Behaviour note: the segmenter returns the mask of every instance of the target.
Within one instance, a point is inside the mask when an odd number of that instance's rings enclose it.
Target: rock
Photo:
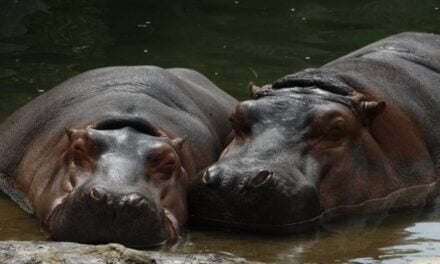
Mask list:
[[[440,257],[432,257],[434,258],[430,258],[422,259],[408,262],[406,263],[413,264],[436,264],[440,263]]]
[[[62,263],[67,264],[78,264],[82,263],[93,264],[105,264],[109,263],[114,264],[148,264],[152,263],[163,264],[195,263],[199,264],[206,263],[257,263],[255,262],[250,262],[242,258],[227,255],[215,254],[180,254],[155,251],[146,251],[130,249],[118,244],[94,245],[89,245],[66,242],[25,241],[0,241],[0,263],[5,263],[48,264]]]

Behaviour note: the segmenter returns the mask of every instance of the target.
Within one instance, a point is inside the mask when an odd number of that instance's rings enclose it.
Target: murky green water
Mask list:
[[[262,85],[283,75],[308,67],[318,66],[378,39],[403,31],[420,31],[440,33],[440,0],[385,0],[381,1],[323,0],[272,1],[262,0],[196,0],[177,1],[125,0],[0,0],[0,121],[18,107],[58,83],[73,75],[92,68],[114,65],[152,64],[164,67],[188,67],[200,71],[222,88],[241,100],[247,97],[246,85],[250,80]],[[323,232],[298,236],[268,237],[190,230],[185,241],[172,250],[183,252],[224,252],[266,262],[307,263],[396,263],[440,256],[440,215],[437,210],[429,214],[401,213],[388,218],[381,225],[334,233]],[[0,239],[45,239],[46,235],[41,231],[37,222],[4,197],[0,199]]]

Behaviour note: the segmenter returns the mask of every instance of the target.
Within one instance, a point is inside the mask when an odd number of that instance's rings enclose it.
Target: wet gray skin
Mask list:
[[[64,159],[67,164],[66,168],[70,175],[70,186],[65,187],[73,190],[69,195],[54,202],[55,208],[45,223],[46,227],[51,233],[55,240],[64,240],[91,243],[99,243],[111,241],[135,247],[154,247],[176,239],[178,232],[178,226],[175,214],[179,218],[186,218],[186,200],[178,197],[184,197],[184,181],[186,176],[181,167],[175,144],[171,140],[142,133],[130,127],[108,130],[97,130],[90,128],[83,130],[68,131],[71,145]]]

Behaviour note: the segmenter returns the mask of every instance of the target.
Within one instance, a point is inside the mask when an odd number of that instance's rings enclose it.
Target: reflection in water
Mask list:
[[[421,222],[414,224],[414,222],[429,218],[427,214],[413,213],[396,213],[388,216],[380,226],[370,226],[357,230],[352,228],[335,233],[320,232],[296,236],[280,237],[254,236],[247,234],[234,234],[209,232],[192,230],[188,236],[186,241],[175,250],[179,252],[193,252],[204,253],[224,251],[253,260],[280,263],[400,263],[404,260],[412,261],[440,256],[440,233],[435,234],[429,231],[435,229],[440,230],[440,222]]]
[[[180,1],[126,0],[79,0],[71,1],[49,0],[0,0],[0,120],[23,104],[56,84],[73,75],[92,68],[115,65],[152,64],[164,67],[189,67],[200,71],[222,88],[241,100],[247,97],[246,85],[250,80],[263,85],[283,75],[305,68],[318,66],[378,39],[403,31],[420,31],[440,33],[440,3],[436,0],[417,1],[413,0],[332,0],[267,1],[263,0],[196,0]],[[178,252],[223,252],[261,261],[283,263],[396,263],[440,256],[440,208],[428,215],[415,212],[397,214],[371,221],[351,222],[348,228],[327,228],[333,231],[282,237],[274,237],[195,230],[189,232],[184,242],[172,249]],[[0,197],[0,239],[45,239],[47,235],[41,231],[37,222],[7,199]]]
[[[407,233],[407,237],[400,244],[391,246],[389,247],[381,248],[382,254],[381,259],[383,259],[383,263],[392,263],[392,261],[401,260],[407,261],[421,259],[428,259],[431,257],[440,257],[440,222],[421,222],[410,226],[404,229],[403,233]]]

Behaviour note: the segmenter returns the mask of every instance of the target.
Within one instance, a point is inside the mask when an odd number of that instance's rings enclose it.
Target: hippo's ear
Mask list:
[[[250,95],[252,99],[257,99],[267,94],[272,89],[271,85],[265,85],[261,87],[257,86],[252,82],[250,82],[248,87]]]
[[[71,142],[74,137],[74,135],[78,134],[78,130],[69,128],[65,128],[65,132],[70,142]]]
[[[383,101],[378,102],[374,101],[364,101],[360,103],[360,110],[362,117],[363,120],[365,124],[368,124],[376,118],[379,114],[383,112],[387,104]]]
[[[186,135],[185,137],[179,138],[175,138],[171,140],[171,145],[177,150],[181,150],[182,147],[184,142],[185,142],[186,138]]]
[[[85,132],[85,130],[74,129],[70,128],[65,128],[65,132],[68,139],[71,142],[75,139],[84,134]]]

